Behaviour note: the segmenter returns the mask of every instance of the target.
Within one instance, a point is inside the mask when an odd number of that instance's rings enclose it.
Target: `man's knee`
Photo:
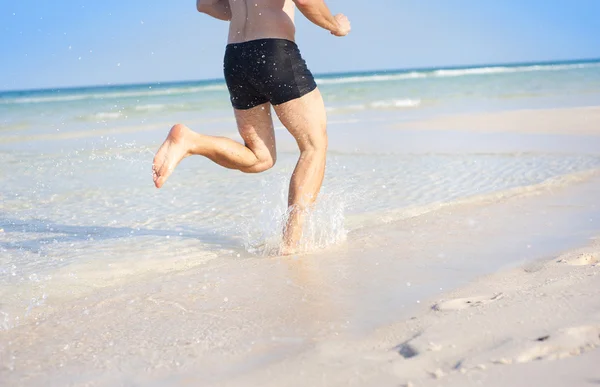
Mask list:
[[[276,157],[272,157],[267,159],[257,161],[256,163],[251,166],[244,168],[241,169],[242,172],[247,173],[259,173],[264,172],[270,169],[275,165],[276,161]]]
[[[328,139],[327,132],[324,126],[322,129],[311,134],[306,136],[298,141],[298,144],[301,152],[305,152],[326,153],[328,145]]]

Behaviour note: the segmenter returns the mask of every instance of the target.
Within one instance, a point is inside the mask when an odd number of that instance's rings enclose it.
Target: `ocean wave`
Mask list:
[[[511,67],[508,66],[504,67],[487,67],[464,69],[459,69],[437,70],[433,72],[433,76],[438,77],[450,77],[474,75],[482,75],[508,73],[530,72],[541,71],[559,71],[583,69],[587,68],[600,67],[600,64],[596,63],[591,63],[587,64],[574,64],[552,65],[535,65]]]
[[[141,104],[137,105],[122,107],[119,111],[99,112],[83,116],[79,118],[85,121],[105,120],[122,118],[131,115],[149,114],[157,112],[162,112],[170,110],[180,110],[185,109],[189,105],[181,104]]]
[[[100,112],[88,117],[97,120],[101,120],[116,119],[121,117],[122,116],[122,112]]]
[[[417,107],[421,105],[421,100],[415,99],[401,99],[399,100],[388,100],[376,101],[369,104],[370,107],[375,108],[406,108]]]
[[[154,111],[165,110],[168,106],[169,105],[159,104],[147,104],[145,105],[138,105],[134,107],[135,112],[136,111]]]
[[[335,78],[315,78],[316,83],[320,85],[333,84],[359,83],[370,82],[378,82],[391,81],[411,79],[423,78],[427,77],[427,73],[423,72],[412,72],[408,73],[404,73],[385,75],[364,75],[350,76]]]
[[[577,70],[600,67],[600,62],[591,62],[589,63],[537,64],[514,66],[492,66],[482,67],[417,70],[404,72],[371,74],[353,74],[333,76],[317,77],[316,82],[320,85],[335,85],[390,82],[415,79],[430,79],[471,76],[546,71],[560,71]],[[133,87],[121,90],[108,88],[104,89],[72,90],[63,90],[55,93],[45,92],[33,92],[29,95],[16,96],[0,95],[0,105],[31,104],[41,103],[70,102],[86,100],[117,100],[123,98],[145,98],[161,96],[174,96],[214,91],[219,91],[223,92],[227,90],[225,83],[196,86],[186,86],[166,85],[156,88],[149,87],[145,89]]]
[[[334,107],[326,107],[326,111],[328,112],[349,111],[355,111],[366,110],[368,105],[364,104],[357,104],[355,105],[340,106]]]
[[[335,107],[328,107],[327,111],[331,112],[338,111],[357,111],[371,109],[396,109],[415,108],[421,105],[421,99],[392,99],[390,100],[386,100],[374,101],[369,103],[363,104],[359,104]]]
[[[317,78],[316,82],[321,85],[376,82],[384,82],[426,78],[440,78],[479,75],[489,75],[507,73],[532,72],[539,71],[558,71],[575,70],[600,67],[600,63],[593,63],[532,65],[514,66],[496,66],[480,67],[457,69],[447,69],[414,71],[410,72],[385,75],[380,74],[345,76],[330,78]]]
[[[136,90],[116,92],[104,92],[58,95],[24,97],[20,97],[0,99],[0,104],[29,104],[40,103],[63,102],[69,102],[83,100],[94,100],[142,97],[149,97],[171,95],[175,95],[190,94],[208,91],[222,91],[227,90],[225,85],[218,84],[203,86],[179,88],[175,87],[164,89],[158,89]]]
[[[67,102],[87,99],[90,97],[83,95],[66,95],[64,96],[55,96],[33,97],[23,97],[11,98],[3,100],[0,100],[0,104],[23,104],[36,103],[59,102]]]

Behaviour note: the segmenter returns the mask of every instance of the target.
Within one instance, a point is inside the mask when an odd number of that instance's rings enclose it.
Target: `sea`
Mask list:
[[[247,275],[232,267],[269,267],[279,242],[286,210],[288,181],[299,154],[293,139],[274,117],[279,152],[277,165],[266,173],[251,175],[221,168],[199,156],[185,159],[160,191],[153,186],[151,170],[153,156],[174,123],[184,123],[197,132],[239,139],[224,80],[211,80],[0,92],[0,331],[9,332],[33,321],[60,321],[66,307],[102,291],[127,293],[127,287],[152,282],[153,289],[136,288],[138,293],[160,292],[161,279],[178,273],[206,279],[200,292],[238,273],[242,284]],[[328,268],[332,273],[349,263],[338,257],[352,255],[356,266],[386,256],[389,263],[403,264],[401,244],[427,219],[434,225],[436,213],[463,203],[499,203],[521,193],[564,188],[593,176],[600,170],[600,141],[593,136],[479,132],[438,130],[398,130],[395,125],[459,114],[466,115],[494,112],[600,106],[600,60],[579,61],[380,71],[315,75],[327,107],[330,150],[323,189],[305,228],[301,258],[318,256],[340,265]],[[477,221],[465,215],[462,229],[429,231],[420,252],[448,258],[447,235],[454,232],[466,237]],[[389,266],[387,274],[395,273],[403,290],[411,280],[404,266]],[[530,258],[536,258],[558,239],[553,233]],[[589,224],[577,228],[578,242],[592,228]],[[495,265],[520,262],[521,257],[495,261]],[[484,261],[469,261],[470,267],[487,267]],[[568,235],[570,223],[565,223],[559,235]],[[459,272],[447,258],[445,269]],[[414,299],[402,299],[403,305],[422,297],[411,293]],[[213,298],[205,308],[217,308]],[[427,272],[432,266],[414,265]],[[369,324],[382,322],[369,316]]]

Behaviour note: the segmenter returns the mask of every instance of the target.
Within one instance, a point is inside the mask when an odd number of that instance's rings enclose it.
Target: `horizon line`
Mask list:
[[[600,57],[596,58],[588,58],[561,60],[528,61],[520,62],[485,63],[464,65],[452,65],[428,67],[365,70],[355,71],[317,73],[313,74],[315,78],[353,75],[357,75],[369,73],[380,74],[391,72],[397,73],[410,72],[423,72],[441,70],[456,70],[480,68],[509,67],[539,65],[565,64],[588,63],[600,63]],[[0,90],[0,94],[9,93],[25,92],[64,91],[74,91],[80,89],[96,89],[116,87],[137,87],[159,85],[175,85],[195,82],[212,83],[224,82],[224,78],[209,78],[205,79],[176,80],[166,81],[154,81],[134,83],[95,84],[76,86],[45,87],[39,88],[12,89]]]

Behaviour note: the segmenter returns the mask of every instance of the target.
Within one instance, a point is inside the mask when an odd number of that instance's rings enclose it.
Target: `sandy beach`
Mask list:
[[[464,115],[456,115],[403,123],[395,127],[399,129],[424,130],[467,130],[477,132],[492,132],[496,131],[507,132],[560,134],[583,135],[600,135],[600,108],[595,106],[587,107],[505,111],[501,112]]]
[[[316,344],[314,349],[288,361],[269,367],[251,377],[223,385],[279,385],[300,386],[304,385],[459,386],[575,386],[596,385],[600,379],[600,372],[597,367],[600,356],[600,289],[598,285],[600,270],[600,244],[596,238],[589,246],[477,279],[466,286],[423,302],[422,307],[416,308],[408,319],[381,329],[360,340],[334,340]]]
[[[599,106],[523,108],[448,115],[429,111],[426,102],[413,120],[408,110],[422,107],[392,102],[355,113],[333,113],[329,129],[331,145],[323,194],[306,226],[305,253],[290,257],[270,257],[266,246],[279,240],[288,179],[297,157],[292,138],[277,130],[280,157],[276,168],[259,177],[224,171],[198,158],[185,160],[162,191],[152,189],[149,168],[154,151],[164,136],[162,112],[144,123],[126,121],[99,122],[80,129],[81,117],[93,116],[99,108],[88,100],[105,102],[98,89],[60,97],[80,102],[78,116],[54,134],[31,123],[20,124],[24,133],[0,137],[0,162],[4,165],[0,209],[0,386],[333,386],[582,386],[599,384],[600,334],[600,110]],[[216,110],[207,122],[224,135],[232,133],[229,110]],[[331,95],[355,86],[344,78],[330,89]],[[133,98],[147,98],[147,91],[125,90]],[[133,99],[127,111],[135,112],[139,101]],[[201,113],[189,118],[203,125]]]
[[[597,383],[600,339],[600,239],[590,231],[598,228],[600,180],[593,177],[568,188],[555,188],[552,197],[545,196],[547,188],[492,203],[485,200],[454,205],[420,216],[394,222],[374,230],[353,232],[349,243],[335,250],[294,258],[244,259],[171,272],[139,279],[122,267],[115,284],[92,275],[80,281],[96,287],[75,297],[66,293],[50,302],[51,309],[30,317],[22,325],[0,333],[2,366],[0,374],[7,385],[24,386],[192,385],[213,386],[298,386],[315,385],[338,386],[416,386],[515,385],[581,386]],[[571,207],[579,207],[589,223],[585,228],[565,215]],[[431,246],[429,236],[442,234],[444,230],[457,230]],[[64,276],[62,285],[72,289],[77,282]],[[539,215],[554,207],[561,207],[564,213]],[[579,236],[560,240],[575,226]],[[471,225],[468,232],[463,228],[467,217]],[[560,252],[564,246],[584,246]],[[429,281],[441,286],[432,290]]]
[[[52,2],[24,1],[1,2],[0,64],[0,387],[600,387],[600,1],[413,1],[245,0]]]

